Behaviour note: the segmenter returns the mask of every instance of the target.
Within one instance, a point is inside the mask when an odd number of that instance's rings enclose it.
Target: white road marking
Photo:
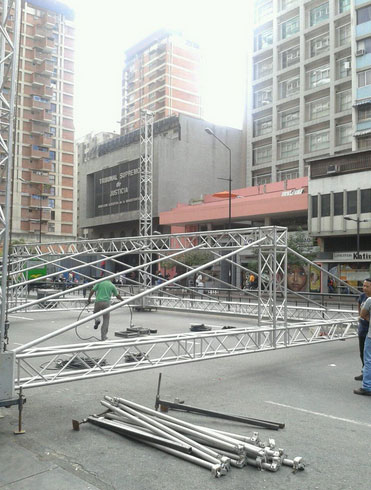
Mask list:
[[[267,403],[283,407],[288,408],[306,413],[313,414],[311,415],[316,415],[332,419],[344,422],[352,423],[352,424],[364,426],[369,427],[371,428],[371,424],[369,424],[357,421],[356,420],[343,418],[330,415],[301,408],[283,404],[271,401],[265,401],[265,403]]]
[[[33,318],[25,317],[13,315],[9,315],[10,318],[13,318],[20,319],[33,321],[35,319]]]

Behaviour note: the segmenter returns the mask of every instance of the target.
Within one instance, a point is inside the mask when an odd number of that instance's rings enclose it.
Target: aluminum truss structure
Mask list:
[[[153,182],[153,134],[154,114],[146,110],[141,110],[140,129],[140,187],[139,220],[139,235],[143,237],[147,237],[152,235],[152,222],[153,214],[152,210]],[[151,254],[144,250],[140,255],[140,263],[144,266],[140,273],[140,281],[143,287],[150,287],[151,283],[151,279],[149,275],[149,268],[145,265],[151,261]]]
[[[225,230],[201,233],[127,238],[123,239],[16,245],[14,251],[17,258],[10,274],[11,291],[31,285],[32,281],[22,282],[22,278],[27,269],[26,265],[31,256],[48,264],[48,269],[54,268],[46,278],[51,278],[63,271],[79,271],[88,265],[98,272],[103,270],[100,265],[103,256],[106,262],[125,264],[125,255],[146,252],[159,257],[143,265],[127,267],[125,274],[146,270],[151,281],[151,268],[165,259],[175,265],[182,263],[185,270],[183,274],[150,288],[143,288],[141,282],[131,281],[134,285],[121,292],[124,300],[109,307],[106,311],[112,311],[127,305],[133,306],[140,305],[142,299],[146,297],[146,304],[161,308],[180,309],[257,317],[257,328],[242,328],[195,334],[187,334],[113,341],[42,347],[43,343],[100,316],[101,312],[89,315],[46,335],[14,349],[17,365],[17,386],[27,388],[122,373],[130,371],[204,360],[353,337],[357,336],[354,312],[327,307],[310,300],[308,306],[297,306],[289,303],[287,295],[287,229],[280,227],[263,227],[235,230]],[[238,257],[247,252],[260,265],[258,291],[247,291],[218,279],[222,287],[232,287],[232,293],[215,296],[212,291],[201,291],[184,285],[184,280],[201,271],[205,276],[210,276],[210,268],[225,262],[233,261],[234,266],[248,272],[239,262]],[[40,313],[53,306],[53,311],[83,307],[87,303],[80,294],[87,284],[80,284],[67,290],[52,290],[45,298],[23,301],[16,294],[8,313],[23,311]],[[206,250],[214,257],[206,263],[196,267],[188,266],[181,262],[181,257],[196,250]],[[140,354],[138,361],[125,363],[126,355]],[[89,280],[91,285],[103,281],[81,274]],[[69,369],[76,360],[83,366],[79,369]],[[94,255],[96,259],[88,264],[83,257]],[[59,358],[60,363],[51,375],[49,371]],[[122,276],[123,271],[109,273],[113,278]],[[64,265],[67,258],[70,265]]]
[[[2,251],[1,305],[0,316],[0,353],[3,352],[6,333],[7,311],[7,293],[8,259],[11,225],[11,205],[13,174],[13,161],[14,131],[16,112],[17,79],[19,51],[21,8],[20,0],[9,1],[3,0],[1,8],[0,41],[0,170],[1,182],[5,181],[6,188],[4,205],[0,205],[0,244]],[[5,91],[9,92],[5,98]],[[10,13],[13,17],[11,21]]]
[[[31,388],[131,372],[234,356],[291,347],[320,343],[347,338],[356,334],[351,322],[321,322],[298,323],[287,327],[247,328],[243,329],[219,330],[212,332],[148,337],[131,340],[120,340],[51,347],[37,347],[17,349],[17,365],[16,388]],[[80,369],[70,369],[75,362],[80,362]],[[133,362],[126,362],[128,355]]]

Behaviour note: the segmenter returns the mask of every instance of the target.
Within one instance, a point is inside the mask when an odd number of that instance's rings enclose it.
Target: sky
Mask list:
[[[89,132],[112,131],[119,133],[119,123],[121,108],[121,81],[125,58],[124,51],[159,28],[167,28],[182,32],[190,39],[200,44],[203,55],[202,88],[202,99],[205,120],[218,124],[241,128],[243,115],[245,85],[246,55],[251,29],[251,7],[253,0],[231,0],[227,1],[211,0],[77,0],[63,0],[75,10],[75,119],[76,137],[80,138]]]

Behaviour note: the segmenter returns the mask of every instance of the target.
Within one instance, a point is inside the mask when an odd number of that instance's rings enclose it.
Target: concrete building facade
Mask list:
[[[176,206],[178,202],[193,202],[202,201],[203,194],[225,190],[229,169],[229,156],[227,151],[220,143],[205,132],[205,127],[209,127],[232,149],[232,178],[234,186],[239,187],[245,182],[246,174],[241,154],[241,130],[215,126],[200,119],[180,114],[154,123],[153,165],[153,206],[154,230],[158,227],[159,214]],[[139,205],[139,129],[99,146],[97,157],[80,163],[79,167],[80,183],[80,234],[93,238],[102,238],[132,236],[138,235]],[[169,227],[163,227],[160,231],[169,231]]]
[[[72,10],[61,2],[44,0],[34,0],[22,4],[17,110],[12,205],[12,237],[33,241],[46,240],[63,237],[72,237],[76,232],[74,222],[74,134],[73,111],[74,67],[74,34]]]
[[[371,147],[371,0],[254,0],[255,19],[251,76],[246,120],[247,132],[247,185],[255,185],[307,175],[307,160],[328,155],[334,155]]]
[[[337,268],[337,275],[346,280],[353,286],[357,287],[362,279],[369,277],[371,272],[371,150],[366,150],[337,156],[321,158],[309,162],[310,169],[308,213],[308,230],[313,237],[317,237],[321,250],[318,258],[328,269]]]
[[[126,51],[126,59],[122,82],[122,99],[121,134],[125,134],[140,127],[140,110],[145,109],[154,113],[156,121],[182,113],[196,117],[201,117],[200,74],[201,55],[198,45],[186,39],[180,34],[166,30],[159,30]]]

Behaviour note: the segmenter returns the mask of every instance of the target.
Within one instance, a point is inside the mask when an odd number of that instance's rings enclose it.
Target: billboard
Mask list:
[[[123,162],[116,166],[98,171],[87,176],[87,201],[88,217],[94,217],[139,210],[139,176],[140,172],[139,159],[127,162]]]

